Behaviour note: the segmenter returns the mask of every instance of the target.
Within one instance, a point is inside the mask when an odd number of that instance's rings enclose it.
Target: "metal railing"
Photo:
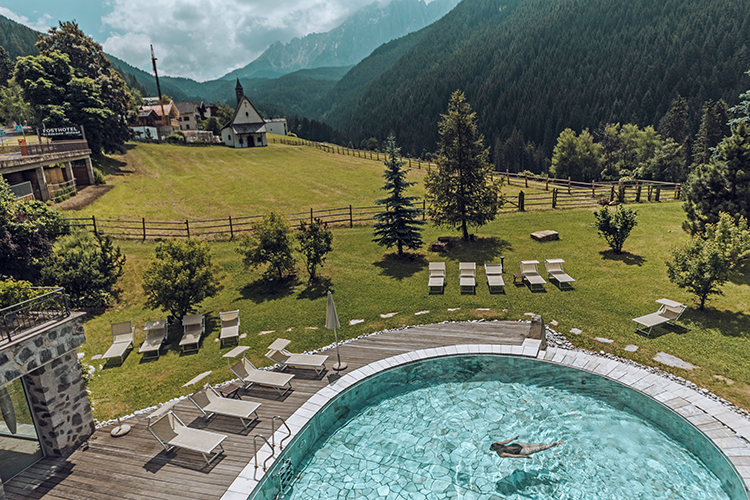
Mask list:
[[[66,295],[63,288],[55,287],[29,287],[38,290],[50,290],[43,294],[5,308],[0,309],[0,343],[5,341],[10,342],[14,336],[48,322],[70,316],[70,311]]]

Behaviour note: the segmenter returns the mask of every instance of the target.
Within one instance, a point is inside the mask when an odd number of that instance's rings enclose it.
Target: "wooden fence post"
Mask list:
[[[422,220],[425,220],[426,208],[426,200],[423,200],[423,207]]]
[[[96,216],[92,215],[92,220],[93,230],[95,234],[98,234],[97,226],[95,217]]]
[[[421,160],[419,159],[417,159],[418,165],[418,169],[421,169]]]
[[[376,160],[379,161],[380,161],[379,158],[379,152],[376,151]]]
[[[674,194],[674,198],[675,200],[679,200],[680,198],[680,190],[681,186],[678,182],[676,185],[675,183]]]
[[[548,189],[549,181],[549,176],[548,173],[546,177],[545,190],[550,190]],[[553,189],[554,191],[554,188]]]
[[[410,170],[412,166],[411,163],[411,158],[409,158],[409,166]]]
[[[230,235],[230,240],[233,240],[233,224],[231,215],[229,215],[229,219]]]
[[[349,205],[350,224],[350,228],[353,228],[353,218],[352,205]]]
[[[570,196],[571,192],[571,178],[569,175],[568,180],[568,193]]]
[[[640,202],[641,194],[642,190],[642,186],[641,184],[637,182],[636,185],[636,189],[635,202],[638,203]]]
[[[147,240],[146,239],[146,228],[145,217],[142,217],[142,223],[143,241]]]
[[[310,211],[310,222],[311,226],[313,223],[313,219],[314,221],[313,216],[314,218],[313,213],[313,209],[311,206]]]
[[[595,180],[592,180],[592,198],[595,198],[595,191],[596,187]]]
[[[525,196],[523,191],[519,191],[518,200],[518,205],[519,211],[524,211],[524,200]]]
[[[526,172],[524,172],[525,182],[525,187],[528,188],[528,176]]]
[[[187,238],[190,238],[189,222],[187,219],[185,222],[186,228]]]
[[[655,197],[655,202],[659,202],[660,200],[660,194],[661,186],[657,186],[656,188]]]
[[[615,188],[613,184],[611,186],[610,198],[610,202],[614,201]]]
[[[553,188],[552,195],[552,208],[555,209],[557,205],[557,200],[558,190],[557,188]]]
[[[653,185],[649,184],[648,186],[647,197],[647,201],[650,202],[651,202],[652,195],[652,191]]]
[[[511,185],[510,180],[509,171],[510,170],[506,169],[506,179],[507,183],[509,186]]]
[[[618,185],[618,200],[621,204],[626,202],[625,198],[625,194],[626,188],[624,184],[620,183]]]

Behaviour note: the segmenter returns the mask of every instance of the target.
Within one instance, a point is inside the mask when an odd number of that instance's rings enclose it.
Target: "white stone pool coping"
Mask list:
[[[319,410],[340,393],[373,374],[401,365],[427,359],[466,354],[517,356],[533,358],[554,364],[569,366],[613,380],[650,397],[668,407],[685,418],[705,434],[728,458],[743,479],[746,489],[750,489],[750,421],[693,389],[677,383],[647,369],[584,352],[553,348],[540,350],[541,340],[526,339],[522,345],[490,344],[476,344],[456,345],[416,350],[373,362],[349,373],[336,380],[313,395],[286,421],[292,434],[290,438],[283,427],[275,433],[275,443],[280,443],[282,439],[288,444]],[[273,453],[268,445],[264,445],[257,453],[258,468],[255,467],[255,459],[246,466],[222,496],[222,500],[246,500],[265,475],[261,465]],[[272,468],[276,455],[268,461],[268,470]]]

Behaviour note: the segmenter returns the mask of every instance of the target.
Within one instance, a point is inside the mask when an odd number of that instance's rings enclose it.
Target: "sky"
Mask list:
[[[0,14],[38,31],[45,31],[60,21],[76,21],[81,29],[104,47],[104,51],[146,71],[151,71],[149,45],[153,44],[160,75],[181,76],[203,81],[217,78],[254,60],[270,45],[276,41],[287,42],[293,38],[316,32],[326,32],[336,27],[357,10],[375,0],[102,0],[0,0]]]

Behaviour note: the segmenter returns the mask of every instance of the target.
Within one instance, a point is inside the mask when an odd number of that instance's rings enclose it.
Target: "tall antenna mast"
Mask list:
[[[154,53],[153,45],[150,45],[151,51],[151,56],[153,69],[156,80],[157,91],[158,97],[158,101],[161,106],[162,118],[165,127],[168,126],[167,118],[165,114],[164,105],[162,98],[162,94],[160,88],[159,80],[158,75],[156,63],[157,60]]]

